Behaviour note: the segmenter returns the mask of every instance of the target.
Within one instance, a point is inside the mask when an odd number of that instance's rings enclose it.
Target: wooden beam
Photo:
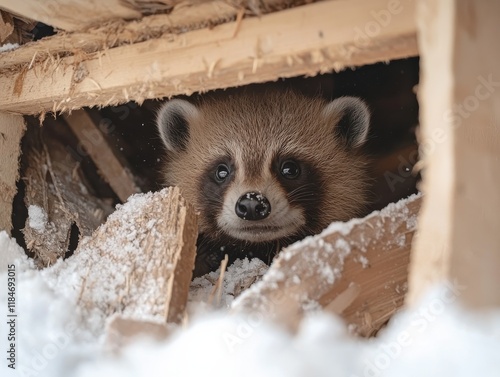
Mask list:
[[[500,306],[500,150],[500,50],[492,47],[497,44],[500,27],[497,16],[500,12],[500,1],[486,1],[448,0],[444,1],[420,0],[418,4],[418,21],[421,56],[421,82],[419,96],[421,115],[421,136],[420,145],[424,166],[422,190],[426,193],[420,222],[419,233],[412,255],[409,302],[414,303],[434,284],[445,281],[451,281],[463,288],[461,300],[473,307]]]
[[[241,21],[223,24],[211,29],[196,30],[175,37],[163,38],[120,47],[85,57],[70,57],[33,66],[20,72],[3,72],[0,76],[0,110],[31,114],[49,111],[65,111],[86,106],[116,105],[131,100],[141,102],[145,99],[162,97],[261,82],[300,75],[313,75],[343,68],[417,55],[413,2],[409,0],[401,1],[396,8],[383,0],[341,0],[316,3]]]
[[[117,0],[103,0],[97,1],[75,0],[49,0],[45,1],[31,0],[2,0],[0,7],[1,8],[20,16],[39,21],[57,28],[71,31],[85,28],[106,21],[121,18],[128,19],[141,18],[141,12],[126,4],[134,3]]]
[[[84,239],[79,245],[73,257],[62,263],[56,265],[51,269],[60,276],[60,284],[68,284],[68,280],[62,277],[71,275],[71,287],[80,292],[78,303],[84,311],[90,308],[104,315],[121,314],[130,319],[153,319],[179,323],[183,321],[195,257],[197,233],[197,219],[194,209],[182,197],[178,188],[171,187],[155,193],[149,193],[134,199],[121,206],[91,236]],[[106,287],[111,294],[102,295],[102,287]],[[119,274],[116,270],[119,265]]]
[[[5,230],[10,234],[12,224],[11,222],[13,199],[17,192],[16,183],[19,177],[19,157],[21,153],[21,139],[26,129],[25,122],[23,117],[8,114],[0,113],[0,204],[0,231]]]
[[[129,196],[141,192],[136,184],[133,176],[125,161],[121,161],[117,155],[115,155],[116,152],[103,135],[103,131],[106,132],[106,125],[102,125],[102,132],[85,110],[77,110],[68,115],[64,115],[64,119],[94,162],[98,169],[101,176],[112,188],[122,202],[125,202]]]
[[[127,45],[170,34],[179,34],[190,30],[194,30],[216,25],[235,19],[238,10],[223,1],[210,1],[210,2],[181,7],[168,14],[158,14],[145,17],[139,20],[129,21],[119,20],[94,27],[88,30],[69,33],[60,32],[55,35],[44,38],[38,41],[24,44],[19,48],[8,53],[0,54],[0,72],[6,69],[20,69],[24,66],[49,60],[56,60],[62,57],[77,55],[82,55],[112,48],[126,44]],[[284,0],[269,0],[277,7],[284,6]]]
[[[280,253],[262,280],[243,293],[233,304],[233,310],[258,314],[294,329],[308,310],[321,308],[339,315],[361,335],[368,336],[377,332],[403,304],[407,286],[407,271],[409,262],[411,245],[417,222],[417,216],[422,198],[415,195],[396,204],[391,204],[380,212],[375,212],[363,219],[354,219],[347,223],[335,223],[321,234],[292,245]]]

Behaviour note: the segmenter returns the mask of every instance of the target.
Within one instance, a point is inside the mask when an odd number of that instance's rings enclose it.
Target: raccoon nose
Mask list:
[[[269,215],[271,211],[271,207],[270,203],[266,197],[259,193],[253,192],[249,192],[242,195],[238,200],[235,207],[235,212],[237,216],[244,220],[250,220],[252,221],[265,219]]]

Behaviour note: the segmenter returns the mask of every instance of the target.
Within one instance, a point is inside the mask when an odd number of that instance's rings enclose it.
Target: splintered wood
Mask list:
[[[10,234],[11,229],[12,201],[17,191],[16,182],[18,178],[19,164],[19,158],[21,151],[21,139],[26,128],[24,120],[22,116],[18,116],[0,113],[0,231],[5,230]]]
[[[363,219],[354,219],[347,223],[334,223],[320,235],[308,238],[289,247],[280,254],[262,280],[241,295],[234,303],[233,310],[257,313],[275,320],[293,329],[297,326],[304,314],[311,310],[323,309],[341,315],[354,331],[361,335],[368,336],[373,334],[402,306],[407,287],[407,272],[409,261],[411,244],[417,224],[417,216],[421,201],[420,196],[413,196],[395,204],[391,204],[380,212],[375,212]]]
[[[421,61],[422,82],[419,91],[421,130],[420,139],[424,169],[422,190],[426,193],[419,232],[412,255],[410,278],[409,303],[414,304],[434,285],[449,281],[464,287],[460,300],[473,308],[500,307],[500,89],[500,49],[491,47],[498,44],[500,5],[499,1],[441,1],[423,0],[418,2],[418,23],[421,37],[419,41],[423,54]]]
[[[73,236],[75,245],[82,236],[89,236],[102,223],[112,210],[110,205],[92,195],[89,188],[85,183],[83,175],[79,173],[79,162],[74,159],[68,149],[64,138],[60,139],[50,132],[53,128],[61,125],[49,122],[42,129],[37,125],[30,125],[26,138],[27,149],[25,154],[26,164],[26,170],[23,175],[23,180],[26,186],[24,201],[28,210],[28,216],[23,232],[28,250],[32,252],[39,266],[45,266],[52,265],[69,251],[70,241]]]
[[[150,39],[169,36],[173,39],[175,34],[180,34],[190,31],[205,28],[212,28],[220,24],[234,20],[246,4],[256,16],[297,5],[303,4],[304,0],[268,0],[264,3],[236,1],[244,4],[231,4],[226,0],[212,0],[205,2],[198,3],[187,1],[175,8],[169,14],[155,14],[130,22],[122,20],[111,22],[81,31],[69,33],[60,32],[55,35],[44,38],[38,41],[26,44],[15,50],[1,56],[0,63],[0,71],[47,60],[56,61],[63,57],[75,55],[85,55],[101,50],[101,51],[127,44],[142,42]],[[259,8],[253,8],[251,4],[255,4]]]
[[[25,0],[21,1],[13,0],[2,0],[1,7],[15,14],[42,22],[55,27],[66,30],[73,30],[115,18],[124,18],[126,19],[139,18],[142,14],[131,6],[126,6],[127,3],[119,0],[105,0],[88,2],[84,0],[77,1],[73,0],[51,0],[42,2],[37,0]]]
[[[414,19],[413,4],[410,0],[401,1],[396,9],[387,10],[388,5],[386,0],[352,0],[348,1],[324,1],[269,14],[227,23],[215,27],[191,31],[175,37],[169,36],[114,48],[85,56],[70,56],[55,60],[25,65],[28,69],[21,71],[4,71],[0,73],[0,110],[29,114],[63,111],[89,106],[109,106],[134,100],[140,103],[146,99],[231,87],[301,75],[314,75],[350,67],[418,55]],[[377,24],[373,14],[374,10],[389,13],[390,21],[385,25]],[[377,32],[367,34],[368,27],[373,25]]]
[[[178,188],[168,188],[159,192],[133,196],[126,204],[120,206],[92,236],[84,239],[78,247],[74,256],[59,266],[60,284],[70,284],[80,290],[79,303],[85,308],[96,309],[108,316],[115,313],[122,314],[124,318],[161,320],[179,323],[183,319],[194,263],[197,234],[197,222],[193,208],[185,202],[181,196]]]

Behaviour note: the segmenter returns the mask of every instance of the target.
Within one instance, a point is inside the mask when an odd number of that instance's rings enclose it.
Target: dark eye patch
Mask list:
[[[231,181],[233,181],[235,172],[235,166],[233,160],[228,156],[221,156],[207,165],[197,183],[197,186],[201,196],[199,203],[201,214],[208,222],[213,229],[216,229],[217,225],[217,217],[222,208],[224,196]],[[218,168],[223,165],[227,167],[228,173],[223,180],[217,179],[217,174]]]
[[[271,168],[277,180],[283,189],[287,194],[287,198],[291,206],[303,208],[306,219],[306,226],[312,229],[316,228],[320,218],[319,214],[322,202],[325,194],[323,180],[318,169],[315,168],[313,163],[305,158],[298,156],[285,155],[281,156],[277,155],[273,160]],[[293,161],[300,173],[295,175],[293,179],[283,174],[283,166],[288,167],[288,161]]]

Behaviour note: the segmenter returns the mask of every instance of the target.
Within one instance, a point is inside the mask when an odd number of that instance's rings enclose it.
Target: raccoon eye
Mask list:
[[[298,164],[295,162],[291,160],[287,160],[282,163],[281,167],[280,172],[282,176],[288,179],[293,179],[297,178],[300,174],[300,170]]]
[[[215,174],[215,177],[217,181],[221,183],[222,182],[229,176],[229,169],[227,165],[223,164],[219,164],[217,167]]]

